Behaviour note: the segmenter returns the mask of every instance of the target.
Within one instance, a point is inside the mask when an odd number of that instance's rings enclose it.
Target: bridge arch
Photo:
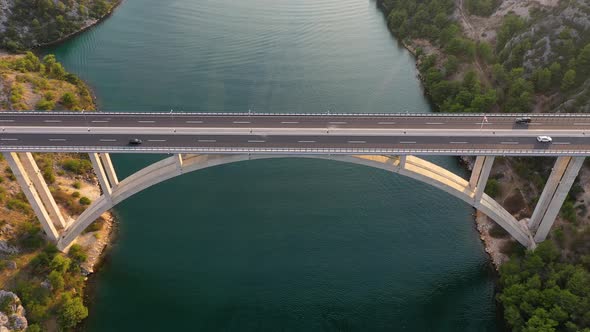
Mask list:
[[[96,200],[73,222],[64,231],[58,241],[58,248],[64,250],[95,220],[101,215],[126,199],[156,184],[186,173],[220,165],[256,159],[285,158],[310,158],[331,160],[357,164],[380,169],[403,175],[431,185],[444,191],[468,203],[488,216],[515,238],[518,242],[527,247],[534,247],[534,242],[527,228],[521,224],[508,212],[490,196],[483,194],[481,199],[477,200],[474,189],[470,186],[468,181],[453,173],[439,166],[417,157],[411,156],[401,158],[393,156],[353,155],[254,155],[241,154],[237,155],[177,155],[164,159],[144,168],[129,176],[113,188],[111,193],[102,195]]]

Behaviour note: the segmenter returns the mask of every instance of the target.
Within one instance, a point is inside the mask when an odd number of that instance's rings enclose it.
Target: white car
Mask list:
[[[547,143],[548,143],[552,142],[552,138],[549,136],[538,136],[537,139],[538,142]]]

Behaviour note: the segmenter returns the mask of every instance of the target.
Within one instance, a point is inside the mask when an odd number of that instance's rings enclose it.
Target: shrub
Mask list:
[[[63,297],[58,309],[58,319],[60,324],[63,329],[69,329],[74,327],[82,320],[88,316],[88,310],[83,304],[83,300],[79,297],[73,297],[69,294],[65,294]]]
[[[82,205],[89,205],[91,204],[91,200],[87,197],[84,196],[79,199],[79,203]]]
[[[500,189],[499,182],[495,179],[489,179],[487,182],[485,189],[485,193],[492,197],[496,197],[500,193]]]
[[[51,110],[55,108],[55,104],[53,101],[42,98],[36,105],[36,109],[39,110]]]
[[[81,197],[80,196],[80,192],[76,191],[72,193],[72,197],[77,198]]]
[[[70,259],[60,254],[56,254],[58,255],[55,255],[49,266],[53,270],[63,275],[69,268],[71,263]]]
[[[81,187],[81,183],[80,181],[76,181],[72,184],[73,188],[78,189],[82,188]]]
[[[42,332],[42,330],[40,326],[36,324],[31,324],[33,325],[28,325],[26,332]],[[27,311],[28,313],[28,310]]]
[[[26,249],[37,249],[43,246],[45,242],[41,228],[37,222],[32,222],[28,221],[21,224],[18,230],[17,235],[18,242],[20,246]]]
[[[65,286],[65,282],[63,277],[61,273],[57,271],[54,270],[49,274],[48,279],[53,289],[54,293],[61,292]]]
[[[66,93],[64,93],[61,99],[61,102],[66,108],[70,108],[76,105],[77,101],[75,97],[72,93],[68,92]]]
[[[68,252],[68,256],[75,262],[78,264],[82,263],[82,262],[86,261],[87,257],[87,255],[83,248],[79,245],[75,244],[70,247],[70,248]]]
[[[11,199],[7,202],[6,207],[10,210],[19,211],[26,214],[30,214],[32,211],[30,206],[27,202],[17,199]]]
[[[62,167],[67,171],[69,171],[79,175],[83,174],[91,170],[92,169],[92,165],[90,161],[85,159],[68,159],[62,162]]]

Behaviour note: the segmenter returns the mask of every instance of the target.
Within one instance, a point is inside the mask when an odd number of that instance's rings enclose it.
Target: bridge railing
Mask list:
[[[176,148],[154,147],[131,147],[69,146],[56,147],[48,146],[0,146],[0,152],[64,152],[87,153],[91,152],[124,153],[174,154],[181,153],[210,154],[349,154],[396,155],[449,155],[453,156],[464,155],[492,155],[501,156],[508,155],[531,156],[590,156],[590,150],[542,150],[502,149],[398,149],[372,148],[279,148],[249,147],[196,147]]]

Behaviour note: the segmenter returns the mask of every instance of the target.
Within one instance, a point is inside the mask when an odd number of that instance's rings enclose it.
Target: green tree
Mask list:
[[[54,292],[61,292],[65,286],[65,282],[63,277],[61,273],[57,271],[54,270],[49,274],[48,279],[52,287]]]
[[[66,108],[71,108],[77,104],[77,101],[75,96],[70,92],[67,92],[62,95],[61,102]]]
[[[50,264],[50,268],[55,271],[63,275],[69,268],[72,261],[68,258],[59,254],[57,254],[53,259]]]
[[[513,14],[509,14],[504,17],[502,24],[498,32],[497,37],[497,48],[501,49],[505,46],[506,42],[525,27],[525,21],[517,15]]]
[[[576,79],[576,71],[572,69],[570,69],[564,74],[561,85],[561,90],[564,92],[569,91],[575,85]]]
[[[445,64],[445,73],[448,77],[449,76],[453,74],[457,71],[459,65],[459,61],[456,56],[452,55],[449,55]]]
[[[70,329],[74,327],[82,320],[88,316],[88,310],[83,304],[83,300],[79,297],[73,297],[69,294],[64,294],[60,303],[58,311],[58,319],[60,324],[62,328],[66,329]]]
[[[559,84],[562,77],[562,71],[560,63],[556,62],[553,62],[550,66],[549,68],[551,72],[551,84],[555,86]]]
[[[489,43],[485,42],[479,42],[477,45],[477,55],[486,62],[488,63],[492,62],[494,56],[492,48]]]
[[[589,74],[590,76],[590,43],[589,43],[581,50],[577,58],[577,69],[582,76],[587,78]]]
[[[550,87],[551,83],[551,70],[547,68],[541,68],[543,69],[538,69],[534,71],[532,77],[535,87],[536,91],[542,92],[547,90]]]

